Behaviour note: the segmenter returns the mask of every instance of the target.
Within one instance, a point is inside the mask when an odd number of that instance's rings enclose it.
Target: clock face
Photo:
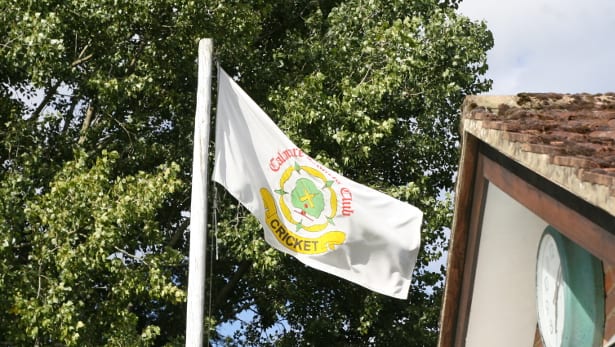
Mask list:
[[[543,237],[539,246],[537,265],[536,283],[537,287],[537,302],[538,322],[545,347],[561,347],[564,327],[565,308],[564,297],[565,283],[562,277],[562,262],[556,241],[551,234],[546,233]]]
[[[564,236],[555,229],[549,226],[545,229],[538,248],[536,268],[536,297],[538,325],[542,338],[544,347],[598,347],[602,346],[605,313],[604,306],[604,296],[603,267],[601,261],[586,250]]]

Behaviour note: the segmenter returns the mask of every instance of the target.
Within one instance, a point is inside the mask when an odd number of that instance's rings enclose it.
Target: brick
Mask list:
[[[466,118],[468,118],[476,120],[487,120],[492,118],[492,115],[485,109],[481,107],[482,108],[478,108],[471,111]]]
[[[598,164],[590,159],[582,157],[564,156],[554,156],[551,160],[552,163],[556,165],[572,167],[581,168],[598,168],[599,166]]]
[[[503,134],[503,138],[510,141],[514,142],[527,143],[536,143],[537,141],[537,136],[532,134],[527,133],[511,132],[507,132]]]
[[[567,148],[567,154],[574,154],[576,155],[587,156],[604,155],[612,149],[609,146],[602,143],[596,142],[597,143],[591,142],[580,142],[578,143],[571,143]]]
[[[557,155],[561,155],[565,153],[565,148],[561,146],[554,146],[552,145],[538,144],[525,143],[520,146],[523,151],[536,153],[540,154]]]
[[[583,181],[585,181],[596,184],[608,186],[615,185],[615,177],[608,174],[603,170],[598,169],[596,170],[586,170],[584,169],[580,171],[580,176]]]
[[[559,128],[560,122],[558,121],[550,120],[543,117],[538,118],[534,117],[528,117],[522,120],[522,124],[525,129],[531,129],[538,130],[541,132],[550,132],[555,130]]]
[[[608,175],[615,176],[615,156],[615,152],[612,153],[608,153],[604,155],[600,156],[596,156],[593,158],[603,169],[604,173]]]
[[[518,132],[521,128],[521,127],[518,123],[514,123],[502,121],[497,121],[485,120],[483,123],[483,127],[489,129],[499,130],[504,131]]]
[[[611,140],[615,139],[615,130],[604,130],[602,131],[594,131],[589,134],[589,137],[593,139],[604,139]]]
[[[593,117],[601,119],[610,120],[611,120],[615,119],[615,111],[611,110],[596,110],[592,112],[593,116]],[[615,122],[613,123],[614,125],[615,123]]]
[[[581,119],[579,120],[572,120],[561,125],[560,128],[565,131],[573,133],[586,134],[592,132],[596,127],[595,123],[588,119]]]
[[[571,143],[584,142],[586,141],[586,135],[559,130],[555,130],[550,132],[546,135],[549,135],[553,138],[557,139],[564,140]]]

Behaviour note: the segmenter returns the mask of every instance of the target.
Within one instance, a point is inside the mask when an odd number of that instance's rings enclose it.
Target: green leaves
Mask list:
[[[376,1],[364,3],[360,6],[348,0],[333,9],[325,21],[327,30],[321,35],[313,34],[299,41],[292,37],[287,44],[298,54],[286,55],[285,67],[301,66],[307,72],[303,78],[274,91],[270,97],[273,114],[278,117],[282,126],[313,156],[319,156],[335,169],[343,167],[345,172],[362,182],[377,183],[371,180],[373,170],[378,170],[378,179],[397,184],[419,180],[426,172],[430,173],[428,194],[435,194],[438,189],[452,188],[451,173],[457,157],[455,145],[458,109],[464,95],[487,90],[490,84],[478,82],[475,67],[485,67],[486,51],[492,44],[491,36],[485,28],[459,16],[451,8],[443,8],[430,1],[416,2],[412,4],[393,2],[385,4]],[[320,26],[319,13],[306,22],[314,26],[312,33]]]
[[[304,328],[304,344],[314,342],[316,331],[328,340],[359,341],[363,344],[394,345],[434,345],[436,339],[438,310],[437,306],[443,283],[443,275],[439,266],[431,265],[439,260],[446,245],[446,228],[450,226],[452,201],[444,194],[453,190],[453,174],[457,164],[457,128],[460,105],[465,95],[488,90],[491,84],[478,78],[485,70],[486,51],[493,45],[491,35],[482,24],[471,22],[455,13],[453,9],[433,1],[399,2],[361,1],[343,1],[333,8],[326,18],[316,11],[305,20],[307,36],[292,32],[273,56],[284,76],[268,96],[270,113],[301,148],[326,165],[361,183],[370,185],[417,206],[425,212],[421,251],[410,301],[416,308],[406,307],[386,310],[388,304],[362,301],[369,294],[351,290],[340,284],[319,283],[325,287],[302,288],[307,282],[323,275],[297,269],[297,291],[305,293],[311,290],[333,293],[331,298],[308,294],[306,301],[290,293],[289,325]],[[348,327],[342,337],[313,322],[315,315],[338,329],[343,324]],[[362,303],[356,308],[340,307],[336,299]],[[317,314],[303,306],[327,308]],[[404,328],[391,330],[387,322]],[[366,316],[360,309],[373,313]]]
[[[177,178],[177,164],[159,168],[156,173],[149,174],[141,172],[131,176],[112,177],[111,173],[117,163],[118,152],[103,153],[90,168],[86,154],[77,153],[77,159],[66,163],[50,185],[49,191],[36,197],[25,206],[26,231],[30,245],[27,269],[18,281],[37,284],[14,298],[13,310],[19,326],[24,327],[29,338],[36,340],[52,340],[68,345],[97,344],[104,341],[97,337],[99,332],[117,329],[127,336],[135,333],[137,318],[129,307],[135,295],[147,300],[156,300],[173,304],[184,301],[184,293],[171,282],[171,274],[166,267],[169,262],[176,263],[182,256],[178,253],[170,257],[155,219],[156,211],[167,196],[180,187],[181,183]],[[155,326],[147,326],[140,337],[135,337],[133,342],[149,340],[161,330]]]
[[[295,260],[270,248],[263,240],[261,225],[230,197],[220,191],[209,254],[218,253],[209,282],[212,307],[205,324],[215,342],[244,345],[372,344],[387,345],[434,345],[443,273],[433,266],[446,246],[445,232],[451,218],[451,200],[445,195],[452,190],[457,161],[457,130],[459,107],[464,95],[488,91],[486,52],[494,42],[484,23],[475,23],[455,12],[457,1],[354,1],[260,1],[106,0],[100,1],[0,0],[0,157],[0,299],[0,340],[16,345],[182,345],[184,335],[187,240],[198,39],[213,37],[216,57],[301,149],[327,166],[355,180],[417,205],[425,212],[421,251],[409,304],[385,298],[306,267]],[[251,312],[232,337],[216,328],[244,317]]]
[[[46,65],[61,58],[65,48],[61,31],[61,20],[55,12],[40,12],[33,10],[27,10],[17,14],[16,18],[11,18],[2,31],[6,33],[5,39],[6,43],[0,49],[0,53],[5,56],[5,60],[11,64],[11,69],[24,69],[30,77],[30,82],[39,87],[45,86],[50,78],[49,71],[45,69]],[[23,5],[11,4],[17,7],[10,10],[18,9]],[[7,7],[0,4],[0,10]]]

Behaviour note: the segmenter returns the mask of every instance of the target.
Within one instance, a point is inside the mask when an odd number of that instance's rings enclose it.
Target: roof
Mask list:
[[[569,191],[575,195],[615,216],[615,93],[599,94],[559,94],[547,93],[537,94],[524,93],[513,96],[468,96],[463,103],[462,133],[467,132],[524,166]]]
[[[473,332],[478,328],[470,326],[472,307],[488,307],[473,304],[476,276],[483,276],[478,290],[497,291],[498,286],[513,287],[500,280],[492,280],[484,265],[513,258],[534,261],[542,228],[525,227],[530,223],[550,225],[558,229],[561,233],[607,263],[615,263],[615,135],[615,93],[599,94],[540,94],[523,93],[510,96],[467,96],[464,102],[460,124],[462,144],[455,198],[455,209],[448,252],[447,276],[442,308],[439,347],[465,345],[469,331]],[[518,272],[504,271],[506,278],[515,280],[533,272],[519,266]],[[503,255],[489,258],[478,257],[482,246]],[[503,248],[494,247],[494,240],[512,243]],[[478,293],[476,297],[485,298],[491,296]],[[507,217],[520,219],[512,222]]]

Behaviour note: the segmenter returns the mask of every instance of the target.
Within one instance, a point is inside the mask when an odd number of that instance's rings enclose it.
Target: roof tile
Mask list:
[[[479,139],[509,152],[506,154],[519,161],[525,160],[516,156],[539,155],[549,156],[547,161],[526,160],[529,163],[553,166],[548,168],[538,167],[530,168],[556,181],[560,175],[555,174],[557,167],[576,169],[577,181],[593,185],[574,184],[566,177],[567,182],[556,182],[574,193],[591,201],[604,201],[604,197],[591,196],[604,193],[584,192],[601,186],[605,188],[598,191],[615,196],[615,93],[590,94],[522,93],[515,96],[469,96],[464,103],[462,126],[473,130]],[[607,210],[615,210],[615,206],[605,206]],[[614,203],[612,199],[607,201],[608,205]]]

